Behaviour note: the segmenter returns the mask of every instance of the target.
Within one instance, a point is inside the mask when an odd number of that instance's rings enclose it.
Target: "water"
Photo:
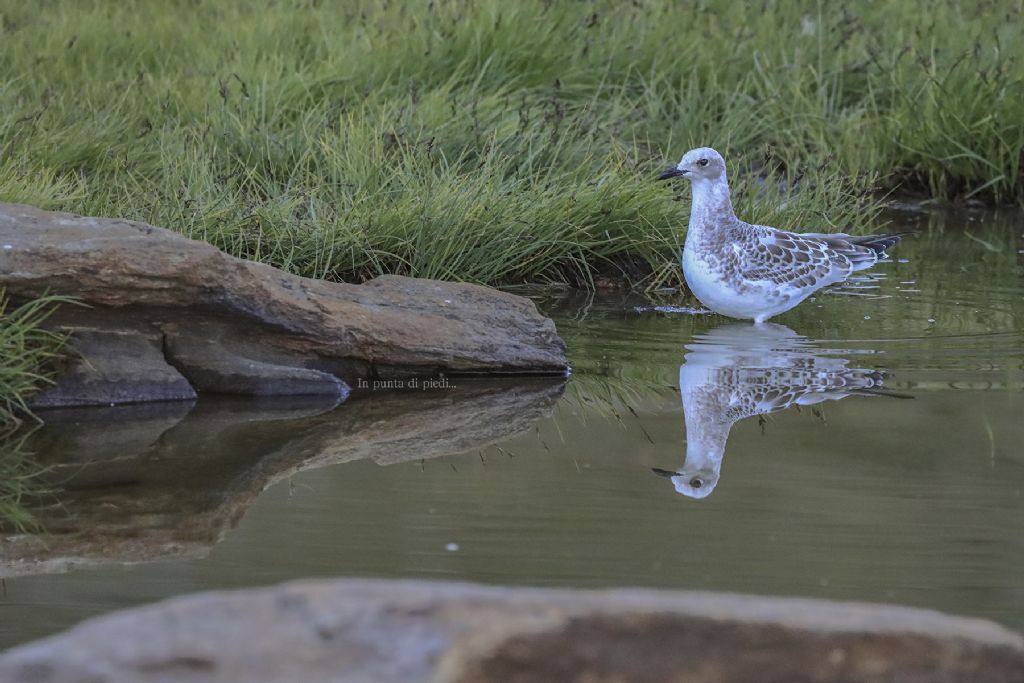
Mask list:
[[[657,311],[693,305],[677,295],[649,298],[623,293],[567,297],[537,295],[568,343],[575,373],[568,383],[535,381],[518,384],[461,381],[453,391],[371,395],[336,408],[315,402],[204,401],[198,405],[68,412],[35,438],[51,481],[63,482],[62,508],[39,512],[52,537],[7,536],[0,561],[0,649],[58,631],[90,616],[191,591],[267,584],[302,577],[355,576],[409,577],[571,587],[631,585],[891,602],[989,618],[1024,631],[1024,272],[1020,218],[987,222],[965,217],[966,233],[932,218],[929,234],[894,250],[899,259],[849,288],[822,295],[759,330],[712,316]]]

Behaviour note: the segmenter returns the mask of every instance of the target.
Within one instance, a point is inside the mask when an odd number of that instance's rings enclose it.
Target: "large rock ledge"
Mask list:
[[[567,368],[564,345],[551,322],[528,299],[484,287],[386,275],[361,285],[325,282],[291,275],[266,265],[229,256],[214,247],[164,229],[129,221],[48,212],[22,205],[0,204],[0,286],[18,300],[51,293],[75,296],[89,307],[64,306],[52,323],[70,332],[77,355],[56,388],[38,397],[36,407],[101,404],[192,398],[197,391],[246,395],[315,394],[339,395],[377,379],[444,374],[564,374]]]
[[[719,682],[1004,683],[1024,681],[1024,644],[1021,637],[986,621],[951,617],[925,610],[801,599],[763,598],[724,594],[622,590],[603,592],[501,588],[461,584],[348,580],[335,582],[300,582],[267,589],[201,594],[94,619],[61,635],[17,648],[0,657],[0,680],[16,683],[221,682],[369,682],[546,683]]]

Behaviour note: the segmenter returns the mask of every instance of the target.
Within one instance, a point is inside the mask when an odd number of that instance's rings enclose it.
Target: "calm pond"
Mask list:
[[[956,217],[904,216],[923,231],[891,252],[898,258],[844,289],[827,292],[760,328],[713,316],[651,310],[691,303],[672,294],[657,300],[631,293],[537,297],[567,342],[575,373],[568,381],[487,382],[458,380],[455,388],[371,393],[338,407],[303,401],[248,402],[230,401],[48,413],[52,422],[29,441],[61,503],[37,512],[50,536],[8,533],[0,546],[0,649],[55,632],[91,616],[192,591],[260,585],[303,577],[353,576],[422,578],[569,587],[649,586],[897,603],[989,618],[1024,631],[1024,217],[966,213]]]

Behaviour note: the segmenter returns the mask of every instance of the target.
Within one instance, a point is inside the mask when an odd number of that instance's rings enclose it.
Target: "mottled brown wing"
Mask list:
[[[769,282],[782,294],[802,293],[844,280],[855,268],[852,258],[838,248],[841,244],[833,244],[829,240],[776,230],[765,226],[756,226],[757,230],[753,237],[753,241],[744,252],[741,273],[744,278]]]

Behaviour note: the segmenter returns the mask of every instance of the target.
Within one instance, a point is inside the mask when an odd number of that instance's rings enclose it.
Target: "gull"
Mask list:
[[[659,174],[658,181],[683,176],[692,182],[691,213],[682,256],[682,268],[687,285],[699,301],[714,312],[727,316],[761,323],[794,307],[817,290],[846,280],[853,272],[869,268],[886,257],[885,250],[900,241],[902,234],[855,236],[842,233],[795,233],[767,226],[749,224],[737,218],[733,210],[723,157],[714,149],[703,147],[688,151],[677,165]]]
[[[728,323],[697,336],[689,345],[679,372],[679,386],[686,429],[686,450],[684,465],[677,470],[653,469],[654,473],[670,479],[677,493],[699,500],[710,495],[718,483],[728,437],[735,422],[757,415],[762,416],[796,406],[812,406],[827,401],[838,401],[853,395],[910,398],[884,389],[884,373],[871,369],[851,367],[842,354],[864,354],[868,349],[839,351],[825,348],[780,324],[751,325],[746,323]]]

